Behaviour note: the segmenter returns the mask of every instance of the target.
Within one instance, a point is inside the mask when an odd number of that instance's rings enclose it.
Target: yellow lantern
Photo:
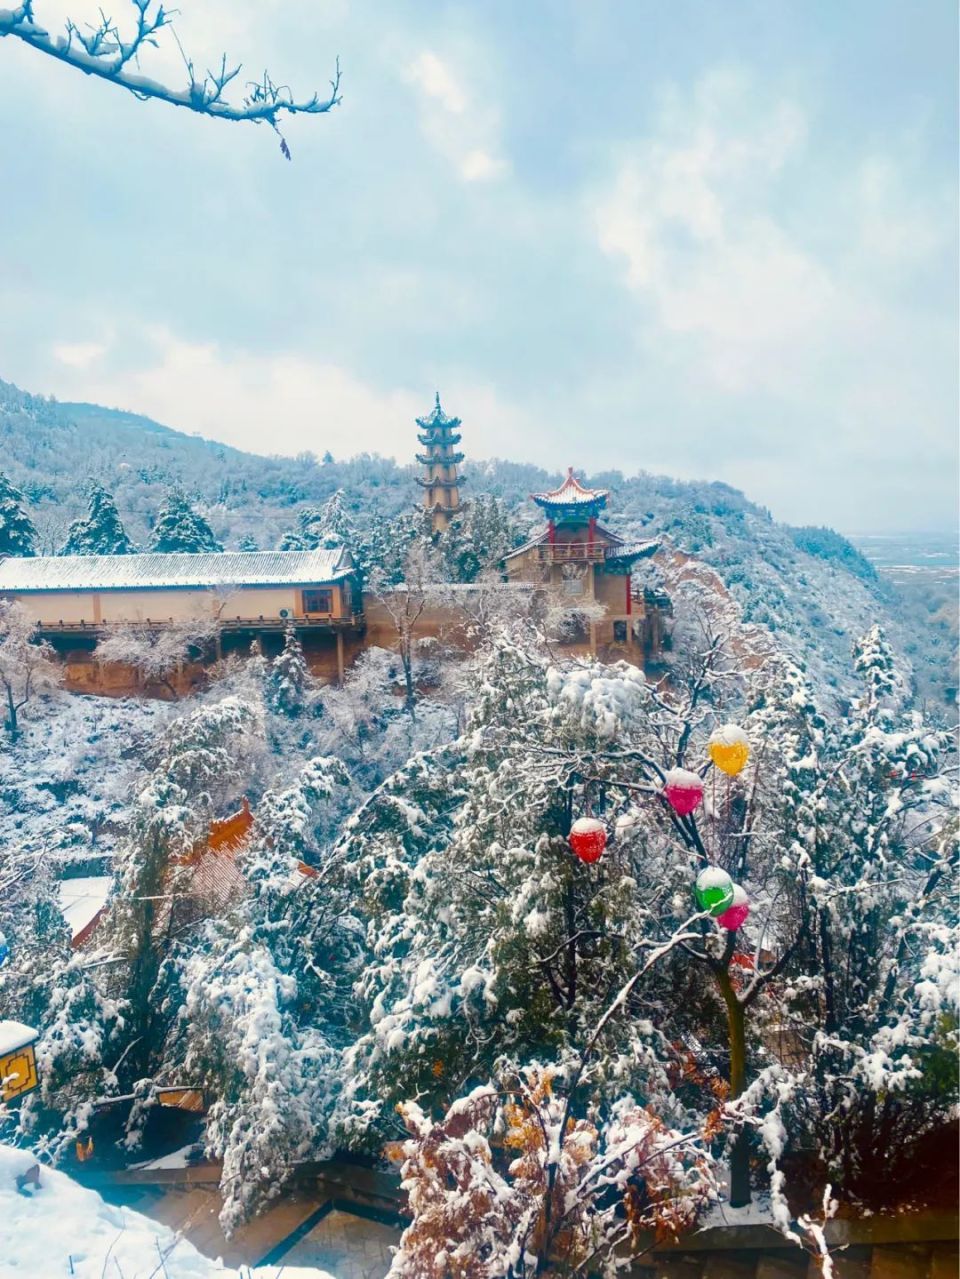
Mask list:
[[[734,724],[725,724],[716,729],[710,737],[707,748],[708,755],[716,767],[729,776],[735,776],[740,773],[747,763],[750,752],[750,746],[746,735],[740,727]]]
[[[9,1102],[17,1100],[38,1086],[38,1076],[34,1044],[38,1036],[38,1031],[21,1023],[9,1020],[0,1020],[0,1101]]]

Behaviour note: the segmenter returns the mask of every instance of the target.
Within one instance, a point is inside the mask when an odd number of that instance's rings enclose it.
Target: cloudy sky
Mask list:
[[[726,480],[792,523],[829,523],[845,531],[945,528],[954,524],[957,503],[956,18],[954,0],[460,0],[456,3],[355,0],[181,0],[177,34],[197,63],[211,65],[223,50],[303,92],[325,86],[339,53],[344,103],[328,116],[289,122],[290,164],[267,129],[208,120],[95,83],[7,38],[0,46],[0,375],[30,390],[137,410],[170,425],[262,452],[413,452],[412,416],[429,408],[435,387],[464,422],[468,454]],[[96,11],[88,0],[36,0],[37,17],[52,23]],[[180,53],[168,38],[143,69],[181,82]]]

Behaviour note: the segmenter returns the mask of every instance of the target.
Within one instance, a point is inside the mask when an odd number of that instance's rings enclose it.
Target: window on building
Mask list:
[[[615,620],[613,623],[613,638],[615,643],[627,643],[627,622],[624,620]]]
[[[325,589],[311,589],[302,591],[303,612],[308,614],[315,613],[330,614],[332,610],[332,591]]]

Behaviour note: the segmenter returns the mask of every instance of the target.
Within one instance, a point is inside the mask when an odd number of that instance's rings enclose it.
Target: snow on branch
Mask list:
[[[64,35],[52,35],[37,22],[34,12],[34,0],[25,0],[14,9],[0,9],[0,38],[13,35],[31,47],[81,71],[119,85],[142,100],[155,99],[223,120],[266,122],[279,134],[278,121],[283,114],[323,114],[339,103],[340,68],[337,60],[329,97],[321,98],[317,93],[298,102],[287,85],[275,83],[266,70],[261,79],[246,82],[246,96],[238,106],[227,101],[225,92],[241,71],[241,64],[230,67],[224,54],[219,69],[198,76],[193,61],[183,54],[189,82],[183,89],[174,89],[140,73],[140,53],[150,46],[157,47],[157,33],[163,28],[171,28],[172,12],[153,0],[128,0],[134,9],[133,28],[125,35],[115,21],[101,10],[100,22],[83,30],[71,19],[67,20]],[[281,151],[288,160],[292,157],[281,134]]]

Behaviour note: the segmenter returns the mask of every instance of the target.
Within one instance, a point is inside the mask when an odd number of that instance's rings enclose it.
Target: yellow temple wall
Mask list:
[[[222,594],[214,590],[202,588],[165,590],[67,591],[8,593],[7,597],[19,600],[43,627],[54,627],[58,624],[96,626],[103,624],[143,623],[149,621],[182,621],[197,617],[219,615],[223,620],[268,618],[279,619],[284,609],[291,617],[304,616],[302,608],[302,589],[298,587],[249,586]],[[318,587],[331,590],[332,617],[343,616],[347,606],[341,586]]]

